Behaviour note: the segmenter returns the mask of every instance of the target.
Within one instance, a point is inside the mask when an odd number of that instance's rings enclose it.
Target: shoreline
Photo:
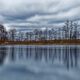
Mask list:
[[[12,41],[8,40],[2,41],[4,40],[1,41],[0,39],[0,45],[80,45],[80,39],[71,39],[73,40],[69,39],[65,39],[63,40],[41,40],[37,41],[33,40],[29,41],[31,40],[27,41]]]

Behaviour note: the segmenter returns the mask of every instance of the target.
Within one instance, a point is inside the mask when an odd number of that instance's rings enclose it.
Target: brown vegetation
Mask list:
[[[7,45],[55,45],[53,44],[58,45],[76,45],[80,44],[80,39],[71,39],[73,40],[69,39],[68,40],[66,39],[62,40],[43,40],[39,41],[41,40],[37,41],[33,41],[35,40],[29,41],[6,41],[8,40],[4,41],[0,41],[0,44]]]

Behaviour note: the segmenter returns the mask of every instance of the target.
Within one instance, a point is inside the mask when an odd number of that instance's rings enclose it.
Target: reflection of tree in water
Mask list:
[[[13,48],[12,46],[10,50],[11,52],[11,59],[13,60],[17,60],[14,58],[24,59],[22,58],[30,59],[34,59],[36,61],[41,61],[43,59],[46,61],[44,62],[49,62],[47,61],[54,63],[55,60],[56,62],[56,60],[63,63],[69,70],[70,66],[71,68],[75,66],[76,67],[78,63],[77,64],[78,60],[77,62],[78,56],[78,52],[79,50],[77,46],[72,46],[74,47],[70,46],[48,46],[44,47],[40,46],[32,46],[34,47],[30,46],[26,46],[25,48],[21,46],[17,48],[16,49],[13,45]]]
[[[20,45],[18,49],[19,49],[19,58],[22,59],[23,55],[23,51],[22,53],[23,49]]]
[[[63,57],[63,61],[67,68],[69,69],[71,67],[77,66],[77,62],[78,54],[78,50],[77,46],[72,47],[70,46],[65,46],[64,48]]]
[[[7,51],[6,47],[0,47],[0,64],[3,64],[4,60],[6,56],[6,51]]]
[[[35,47],[35,60],[41,60],[42,56],[42,50],[43,52],[42,48],[38,47]]]
[[[74,47],[70,46],[66,46],[60,47],[61,46],[54,47],[56,46],[50,47],[37,47],[37,46],[33,48],[29,47],[26,48],[26,54],[27,58],[32,58],[33,57],[36,61],[41,60],[42,60],[43,57],[46,62],[51,61],[52,61],[53,64],[54,60],[58,59],[58,61],[62,61],[64,65],[67,65],[65,66],[69,69],[71,67],[77,66],[78,50],[77,46],[72,46]]]
[[[15,59],[15,47],[13,45],[10,49],[10,53],[11,57],[10,57],[13,62]]]

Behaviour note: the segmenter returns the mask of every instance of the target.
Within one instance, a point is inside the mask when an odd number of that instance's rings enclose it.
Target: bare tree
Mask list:
[[[69,36],[70,34],[69,38],[72,39],[73,33],[73,21],[71,21],[70,24],[70,31]]]
[[[26,32],[25,34],[26,36],[27,41],[29,39],[28,36],[28,32]]]
[[[47,27],[44,31],[44,36],[47,41],[48,35],[48,30]]]
[[[53,40],[54,33],[54,29],[52,28],[51,30],[52,34],[52,38]]]
[[[29,32],[30,40],[32,40],[32,37],[33,33],[31,32]]]
[[[53,36],[52,35],[52,31],[50,30],[48,30],[48,34],[49,40],[52,40]]]
[[[14,41],[15,40],[16,30],[17,29],[12,29],[9,31],[10,37],[10,39]]]
[[[65,35],[65,39],[68,39],[69,37],[69,20],[67,20],[64,27]]]
[[[73,39],[77,39],[77,35],[78,31],[77,29],[78,27],[77,23],[74,23],[74,28]]]
[[[41,40],[43,34],[41,33],[43,33],[40,29],[39,34],[39,40]]]
[[[35,29],[34,32],[35,40],[39,39],[38,38],[38,31],[39,33],[38,29]]]
[[[0,25],[0,40],[7,40],[7,32],[5,28],[1,23]]]

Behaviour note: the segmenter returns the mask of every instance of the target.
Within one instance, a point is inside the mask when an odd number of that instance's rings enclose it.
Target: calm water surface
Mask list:
[[[19,45],[15,46],[0,46],[0,80],[80,80],[80,47],[78,44],[77,46],[73,45],[60,45],[48,46],[50,45],[44,46],[37,46],[33,45],[29,46],[24,46]]]

